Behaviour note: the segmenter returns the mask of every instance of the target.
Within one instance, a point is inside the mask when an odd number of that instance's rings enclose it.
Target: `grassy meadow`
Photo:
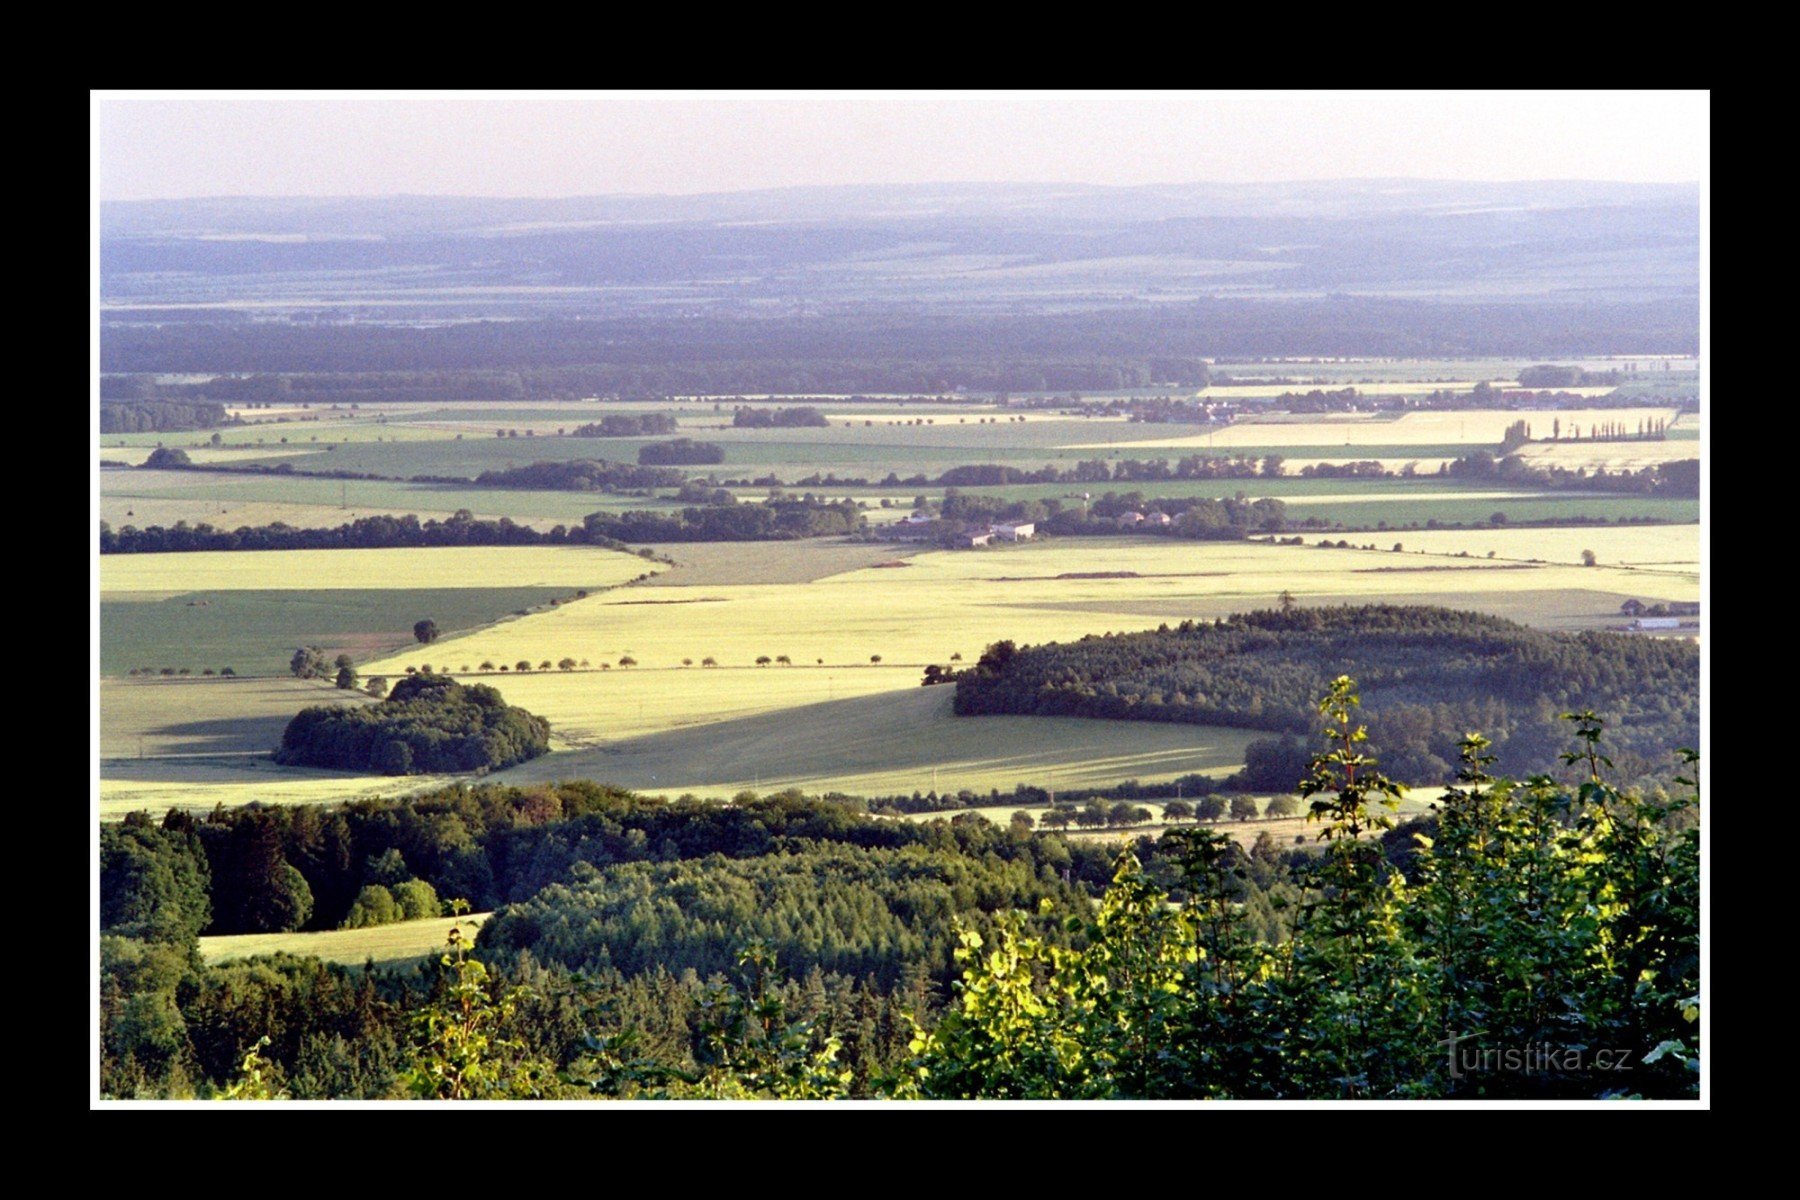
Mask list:
[[[446,950],[449,931],[457,927],[471,940],[491,913],[474,913],[461,916],[414,920],[368,928],[311,932],[210,936],[199,939],[201,956],[208,965],[265,955],[282,954],[317,957],[322,961],[360,968],[372,960],[377,967],[395,968],[415,964]]]

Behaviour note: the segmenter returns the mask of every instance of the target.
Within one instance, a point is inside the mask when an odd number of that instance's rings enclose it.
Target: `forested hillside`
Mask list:
[[[1500,618],[1430,606],[1380,606],[1252,611],[1220,620],[1022,648],[1005,641],[990,648],[973,668],[956,674],[956,711],[962,715],[1004,713],[1217,724],[1301,735],[1315,723],[1316,697],[1334,675],[1348,670],[1360,681],[1367,719],[1390,772],[1414,784],[1439,783],[1451,773],[1460,740],[1470,729],[1480,729],[1521,769],[1548,768],[1567,736],[1557,714],[1585,705],[1612,714],[1614,746],[1621,753],[1658,759],[1678,746],[1698,744],[1700,652],[1692,642],[1599,632],[1565,634],[1533,629]]]
[[[779,796],[727,806],[649,799],[592,786],[452,789],[404,800],[133,819],[102,829],[102,1091],[115,1096],[522,1098],[642,1097],[1337,1098],[1693,1096],[1699,1060],[1698,797],[1691,753],[1677,756],[1651,794],[1614,786],[1601,722],[1587,713],[1570,722],[1564,780],[1499,778],[1485,738],[1463,740],[1458,781],[1426,819],[1395,825],[1398,792],[1369,755],[1350,680],[1337,679],[1320,706],[1324,731],[1300,786],[1315,834],[1285,849],[1264,834],[1248,851],[1216,831],[1187,827],[1113,851],[971,818],[920,825],[869,818],[841,801]],[[357,898],[378,883],[498,909],[471,952],[465,937],[419,971],[351,971],[285,955],[203,967],[194,940],[198,932],[355,923]]]

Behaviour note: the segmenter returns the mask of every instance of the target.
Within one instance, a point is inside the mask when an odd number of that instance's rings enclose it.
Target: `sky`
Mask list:
[[[235,195],[289,196],[422,194],[543,198],[603,194],[686,194],[809,185],[980,182],[1137,184],[1399,177],[1465,180],[1577,179],[1646,182],[1699,182],[1707,173],[1710,98],[1705,92],[1183,92],[93,93],[91,146],[97,194],[104,201]]]

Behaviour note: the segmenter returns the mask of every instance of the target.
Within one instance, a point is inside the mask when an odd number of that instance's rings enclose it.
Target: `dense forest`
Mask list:
[[[499,770],[542,754],[548,750],[549,722],[507,702],[496,689],[482,684],[464,685],[446,677],[418,675],[400,679],[382,702],[367,706],[322,705],[303,709],[288,723],[274,757],[281,764],[398,775]]]
[[[216,427],[227,423],[227,413],[224,404],[212,401],[167,401],[159,400],[127,401],[103,400],[100,405],[100,434],[111,434],[196,430]]]
[[[609,540],[624,543],[710,541],[758,541],[846,535],[859,532],[867,521],[855,503],[846,500],[828,503],[809,498],[783,499],[751,504],[712,505],[668,511],[595,512],[585,518],[584,527],[588,540]]]
[[[483,471],[472,480],[476,486],[500,488],[562,490],[592,492],[614,492],[664,487],[680,487],[686,478],[684,473],[664,466],[648,465],[650,460],[643,460],[637,465],[596,460],[562,460],[537,462],[528,465]]]
[[[756,428],[829,427],[830,421],[819,409],[809,406],[791,406],[768,408],[741,406],[733,411],[733,425],[737,427]]]
[[[718,444],[697,441],[683,436],[666,442],[653,442],[640,447],[638,454],[638,462],[643,465],[707,465],[725,462],[725,448]]]
[[[1591,713],[1571,723],[1566,768],[1521,784],[1496,775],[1486,739],[1464,738],[1457,784],[1427,817],[1397,824],[1380,746],[1364,744],[1348,679],[1326,690],[1322,735],[1298,785],[1317,835],[1284,849],[1265,834],[1247,849],[1208,828],[1181,827],[1117,850],[969,817],[919,824],[866,817],[855,803],[784,795],[721,804],[644,798],[589,784],[454,788],[402,799],[135,817],[101,829],[101,1091],[113,1096],[524,1098],[687,1097],[1295,1098],[1692,1096],[1698,1087],[1698,798],[1691,769],[1645,794],[1610,783],[1607,736]],[[425,893],[497,911],[478,938],[417,969],[361,972],[281,955],[204,967],[195,952],[197,933],[345,925],[370,887]]]
[[[1699,724],[1699,651],[1692,642],[1599,632],[1568,634],[1532,629],[1500,618],[1434,607],[1384,605],[1261,611],[1136,633],[1110,634],[1025,648],[997,642],[971,668],[955,673],[956,713],[1076,716],[1225,725],[1297,736],[1313,726],[1316,696],[1337,671],[1352,670],[1361,683],[1370,727],[1391,772],[1413,784],[1439,784],[1452,773],[1460,740],[1469,729],[1481,729],[1521,769],[1547,769],[1567,738],[1557,715],[1579,704],[1599,705],[1614,716],[1613,744],[1620,759],[1661,762],[1673,748],[1697,744]]]
[[[934,394],[952,390],[1025,392],[1118,390],[1164,383],[1196,388],[1207,383],[1206,358],[1217,355],[1462,357],[1614,351],[1623,343],[1697,353],[1695,305],[1688,299],[1636,303],[1482,304],[1339,297],[1323,300],[1263,301],[1211,300],[1064,313],[945,314],[844,310],[804,318],[640,317],[490,321],[419,327],[366,323],[322,326],[246,321],[108,322],[101,332],[102,369],[120,374],[212,373],[260,378],[261,386],[221,379],[191,386],[191,398],[353,402],[474,399],[495,400],[749,394]]]
[[[678,428],[678,420],[674,415],[665,413],[650,413],[646,414],[607,414],[597,422],[580,425],[571,431],[572,436],[585,437],[631,437],[660,435],[674,433]]]

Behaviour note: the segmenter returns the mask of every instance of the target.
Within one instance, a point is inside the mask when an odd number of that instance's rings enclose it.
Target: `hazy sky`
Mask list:
[[[1695,181],[1707,171],[1709,98],[1705,93],[1601,92],[722,93],[95,94],[92,145],[99,196],[105,200],[231,195],[375,195],[401,193],[547,197],[617,193],[690,193],[816,184],[1013,181],[1119,184],[1258,181],[1396,176],[1479,180],[1568,179]]]

